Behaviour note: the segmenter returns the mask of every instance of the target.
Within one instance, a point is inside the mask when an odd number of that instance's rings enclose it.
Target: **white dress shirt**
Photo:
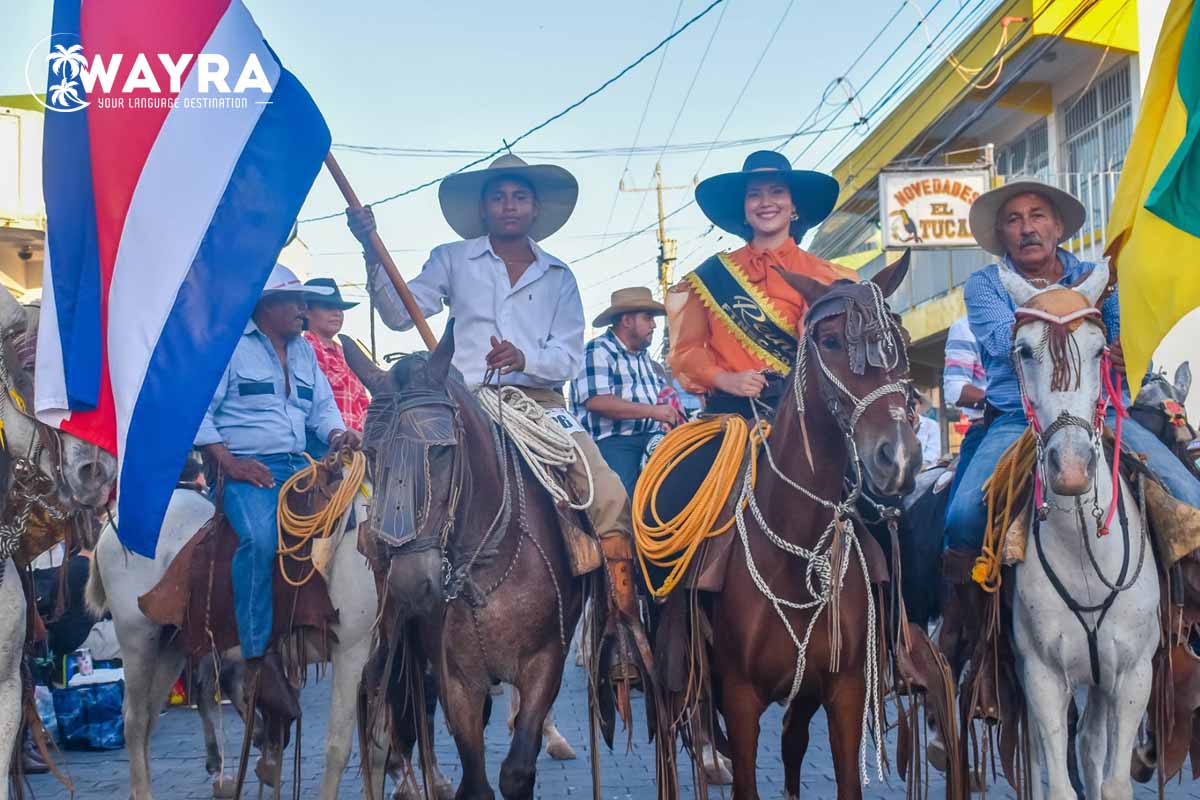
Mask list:
[[[511,285],[504,261],[496,255],[487,236],[437,246],[420,272],[408,285],[422,313],[430,318],[448,307],[455,322],[453,363],[470,386],[482,384],[486,370],[486,355],[491,349],[491,337],[509,341],[525,355],[525,370],[504,375],[502,383],[535,388],[557,388],[575,377],[582,365],[584,326],[583,306],[575,277],[565,263],[547,253],[530,239],[530,245],[535,258],[515,286]],[[414,325],[381,265],[369,267],[369,289],[382,321],[390,328],[403,332]]]
[[[938,462],[942,454],[942,441],[940,425],[937,421],[926,416],[920,415],[917,437],[922,447],[922,457],[923,467],[928,467]]]

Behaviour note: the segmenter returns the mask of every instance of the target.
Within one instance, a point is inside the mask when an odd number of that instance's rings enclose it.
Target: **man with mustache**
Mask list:
[[[948,546],[944,576],[966,584],[986,530],[986,509],[982,489],[1005,451],[1028,427],[1012,356],[1016,304],[1000,283],[1000,265],[1007,265],[1035,287],[1078,284],[1095,267],[1058,246],[1083,227],[1087,212],[1073,195],[1036,181],[1027,180],[1010,183],[981,195],[970,209],[971,231],[982,248],[1000,257],[1002,264],[992,264],[972,274],[964,289],[970,329],[976,338],[987,381],[985,400],[986,432],[970,460],[959,464],[960,477],[947,511],[946,531]],[[1200,507],[1200,484],[1158,438],[1131,419],[1124,419],[1122,436],[1132,451],[1145,455],[1149,466],[1173,497],[1194,507]],[[1125,367],[1120,340],[1120,320],[1117,294],[1113,286],[1100,304],[1108,335],[1110,358],[1114,368],[1123,374]],[[1113,425],[1114,413],[1110,407],[1108,423]]]
[[[304,286],[287,267],[277,263],[226,368],[195,439],[210,464],[215,464],[223,475],[223,510],[240,541],[231,566],[239,641],[249,669],[261,678],[260,701],[284,718],[297,718],[299,710],[285,680],[278,652],[267,653],[273,621],[272,586],[277,547],[277,504],[282,483],[308,464],[304,455],[309,432],[331,449],[359,446],[359,435],[346,429],[327,379],[319,368],[313,348],[302,337],[306,294],[331,295],[332,288]]]

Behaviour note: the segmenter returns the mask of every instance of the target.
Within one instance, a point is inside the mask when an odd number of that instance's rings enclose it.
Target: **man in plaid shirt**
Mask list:
[[[665,385],[648,352],[656,326],[655,317],[666,313],[663,305],[655,301],[647,288],[637,287],[618,290],[612,294],[611,305],[594,320],[593,327],[609,326],[607,331],[585,345],[583,367],[571,386],[572,402],[576,415],[595,440],[601,453],[632,496],[646,447],[653,434],[680,421],[678,413],[672,406],[659,402]]]

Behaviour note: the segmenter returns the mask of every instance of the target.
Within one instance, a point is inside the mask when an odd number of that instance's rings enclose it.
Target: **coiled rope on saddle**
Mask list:
[[[980,556],[976,560],[971,574],[972,580],[988,593],[995,593],[1002,585],[1001,573],[1007,532],[1019,514],[1023,513],[1027,503],[1037,455],[1036,439],[1032,429],[1026,429],[1019,439],[1005,451],[992,475],[983,486],[987,508],[987,525]]]
[[[327,502],[311,514],[295,512],[288,502],[290,498],[312,492],[316,487],[322,464],[306,454],[309,464],[286,480],[280,491],[277,505],[278,525],[277,555],[281,576],[292,588],[308,584],[317,572],[311,549],[305,552],[305,547],[314,541],[330,537],[346,514],[362,484],[366,469],[366,458],[360,450],[347,454],[333,453],[327,459],[341,458],[345,473]],[[288,572],[286,562],[290,560],[313,564],[301,578],[293,578]]]
[[[742,471],[743,458],[749,446],[748,470],[751,487],[756,479],[758,447],[769,436],[770,424],[760,421],[751,429],[745,419],[737,415],[725,415],[686,424],[670,432],[657,446],[636,485],[633,501],[633,529],[639,563],[646,585],[653,597],[660,599],[667,597],[684,577],[701,545],[706,541],[730,530],[736,520],[733,514],[722,524],[717,524],[720,514],[734,494]],[[676,467],[694,453],[719,436],[721,445],[711,468],[696,492],[679,513],[665,521],[659,515],[657,503],[661,488]],[[647,564],[668,570],[668,574],[660,586],[654,587]]]
[[[566,430],[551,417],[548,412],[516,386],[484,386],[477,388],[475,395],[486,414],[508,435],[537,481],[545,488],[555,503],[579,511],[588,509],[594,500],[594,480],[589,466],[580,447]],[[579,504],[573,501],[569,489],[564,482],[565,470],[578,461],[584,465],[587,484],[587,499]]]

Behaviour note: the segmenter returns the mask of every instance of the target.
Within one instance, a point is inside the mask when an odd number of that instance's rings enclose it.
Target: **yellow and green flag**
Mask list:
[[[1121,315],[1121,339],[1132,389],[1135,393],[1161,340],[1182,317],[1200,305],[1200,7],[1191,0],[1172,0],[1165,16],[1142,100],[1137,124],[1113,203],[1109,227],[1107,252],[1118,272]]]

